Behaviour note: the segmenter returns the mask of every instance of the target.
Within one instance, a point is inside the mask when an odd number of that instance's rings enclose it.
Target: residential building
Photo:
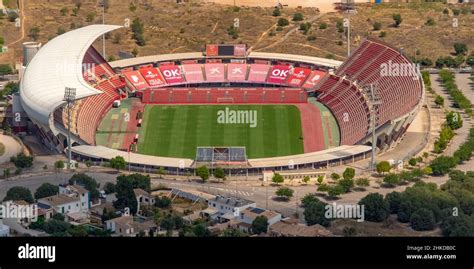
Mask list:
[[[150,230],[156,231],[157,227],[153,220],[149,220],[140,222],[135,220],[131,215],[125,215],[120,217],[112,219],[106,221],[106,229],[110,230],[115,236],[134,237],[138,235],[141,231],[145,236],[149,235]]]
[[[237,226],[240,230],[244,232],[251,233],[251,226],[253,222],[257,217],[262,216],[266,217],[267,219],[268,226],[270,226],[280,221],[282,217],[281,214],[274,211],[264,209],[255,207],[250,207],[240,212],[240,215],[238,219],[241,222],[237,224]]]
[[[256,207],[256,203],[252,201],[240,198],[229,196],[218,195],[214,198],[208,200],[208,209],[204,210],[203,213],[205,216],[209,217],[213,220],[216,219],[220,222],[225,222],[240,216],[240,212],[241,212],[247,208],[252,207]],[[211,211],[214,213],[206,215],[207,211]]]
[[[78,185],[59,185],[59,194],[63,194],[69,196],[75,196],[80,198],[80,203],[82,213],[83,212],[85,212],[89,210],[91,206],[90,192],[82,186]]]
[[[71,213],[83,212],[88,210],[87,206],[86,208],[82,207],[81,201],[80,197],[74,196],[70,196],[63,194],[60,194],[52,196],[38,199],[38,205],[41,207],[45,207],[45,205],[49,206],[53,209],[55,213],[60,213],[65,215]]]

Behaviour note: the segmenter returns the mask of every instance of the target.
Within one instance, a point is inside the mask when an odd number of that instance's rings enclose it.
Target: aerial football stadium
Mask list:
[[[297,55],[250,51],[245,44],[209,44],[199,52],[157,55],[107,62],[92,45],[101,36],[122,27],[113,25],[91,25],[68,32],[53,39],[38,51],[25,70],[20,87],[22,106],[46,146],[58,152],[66,152],[70,132],[73,158],[79,161],[106,162],[117,156],[122,156],[134,171],[156,171],[161,168],[171,173],[188,173],[201,165],[225,167],[229,173],[260,173],[265,170],[314,169],[351,163],[371,156],[373,140],[379,152],[396,146],[420,109],[424,97],[421,77],[403,51],[379,40],[365,39],[344,62],[328,59]],[[381,71],[383,65],[406,66],[413,69],[393,75]],[[73,97],[65,99],[65,88]]]

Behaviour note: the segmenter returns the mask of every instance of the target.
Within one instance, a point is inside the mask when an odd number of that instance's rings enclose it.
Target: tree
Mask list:
[[[290,188],[286,187],[280,187],[275,193],[278,197],[279,198],[284,200],[287,201],[293,197],[294,192],[295,191]]]
[[[220,179],[224,180],[226,179],[226,175],[224,169],[223,169],[219,167],[217,167],[214,171],[214,175],[217,179],[222,180]]]
[[[3,175],[6,180],[11,174],[10,168],[7,168],[3,170]]]
[[[389,205],[382,195],[377,193],[371,193],[366,196],[359,201],[358,205],[364,205],[365,209],[365,219],[369,221],[377,222],[381,222],[387,218],[389,214]]]
[[[459,112],[450,111],[447,115],[446,118],[447,123],[449,127],[453,130],[455,130],[461,128],[463,125],[463,121]]]
[[[31,156],[27,156],[23,153],[20,153],[16,156],[11,157],[10,161],[13,163],[14,163],[15,167],[20,168],[28,168],[32,167],[33,163],[33,157]]]
[[[383,174],[390,171],[391,167],[389,162],[387,161],[383,161],[379,162],[376,166],[377,173],[382,174]]]
[[[384,183],[389,187],[393,187],[400,184],[400,179],[399,175],[391,173],[391,174],[386,175],[383,180]]]
[[[55,195],[59,193],[59,187],[55,185],[48,183],[44,183],[36,190],[34,195],[35,199],[39,199]]]
[[[55,219],[51,219],[44,224],[44,231],[49,234],[56,236],[66,236],[66,231],[70,228],[70,224],[67,223],[67,222]]]
[[[157,174],[158,172],[158,176],[159,174],[161,179],[162,178],[164,177],[162,176],[166,174],[166,171],[164,167],[161,167],[159,168]]]
[[[317,182],[321,185],[323,183],[324,177],[325,176],[319,175],[317,178]]]
[[[312,202],[305,206],[305,209],[303,214],[306,222],[309,226],[317,224],[327,227],[330,225],[330,219],[326,218],[325,216],[326,208],[326,204],[318,200],[313,202]]]
[[[399,27],[402,21],[402,18],[400,14],[398,12],[397,14],[393,14],[393,16],[392,17],[395,23],[395,27]]]
[[[336,185],[334,186],[329,186],[328,190],[327,191],[330,198],[334,199],[338,197],[339,196],[344,193],[344,188],[340,185]]]
[[[433,172],[432,174],[436,176],[440,176],[449,173],[453,167],[454,168],[456,166],[456,162],[455,161],[452,157],[444,156],[439,156],[433,160],[429,166],[432,170]]]
[[[350,178],[344,178],[340,180],[339,180],[337,184],[341,187],[344,193],[346,193],[350,191],[354,186],[354,180]]]
[[[76,225],[78,226],[71,225],[67,232],[69,234],[73,237],[86,237],[88,236],[88,232],[85,226],[81,225]]]
[[[323,23],[325,22],[321,23],[320,22],[319,29],[323,30],[326,29],[327,29],[328,25],[327,27],[327,23]]]
[[[16,186],[11,188],[7,191],[6,196],[3,200],[4,201],[8,201],[13,200],[11,201],[23,200],[31,204],[32,202],[33,204],[34,200],[30,190],[24,187],[18,186]]]
[[[206,224],[200,223],[196,225],[195,225],[193,229],[193,232],[195,236],[200,237],[208,237],[210,236],[210,232],[209,231],[205,225]]]
[[[304,177],[302,181],[306,184],[310,181],[310,177],[308,176],[304,176]]]
[[[114,183],[110,182],[106,182],[103,188],[103,189],[105,193],[105,194],[109,194],[117,192],[116,191],[116,185]]]
[[[396,191],[389,193],[385,196],[385,201],[388,203],[389,207],[389,211],[391,214],[395,214],[399,212],[398,211],[400,204],[402,200],[402,194],[399,192],[394,192]]]
[[[68,12],[68,11],[67,7],[64,7],[60,9],[60,12],[61,16],[66,16]]]
[[[8,64],[0,64],[0,76],[3,76],[8,75],[13,73],[13,71],[12,67]]]
[[[98,189],[99,185],[95,179],[83,173],[77,173],[72,176],[69,180],[69,184],[73,185],[74,184],[81,185],[91,193],[89,195],[92,200],[99,198],[99,193]]]
[[[474,237],[474,221],[472,216],[470,217],[464,214],[460,214],[459,216],[451,216],[445,219],[440,225],[442,232],[444,236],[455,237]]]
[[[110,166],[118,170],[125,169],[127,164],[125,160],[122,156],[116,156],[116,157],[111,159],[110,162]]]
[[[63,169],[65,168],[65,164],[64,161],[60,160],[59,160],[55,162],[54,165],[55,169],[58,170]]]
[[[411,158],[409,161],[409,165],[414,166],[416,166],[417,162],[418,161],[414,158]]]
[[[436,24],[433,18],[428,18],[428,19],[425,23],[426,26],[434,26]]]
[[[289,21],[288,20],[284,18],[280,18],[277,23],[278,26],[283,27],[289,25]]]
[[[277,183],[275,184],[280,184],[284,182],[284,180],[283,175],[282,177],[279,173],[275,173],[272,178],[272,182]]]
[[[196,174],[204,181],[202,182],[206,182],[209,178],[209,171],[207,167],[205,166],[201,166],[196,169]]]
[[[36,26],[34,27],[32,27],[29,32],[28,36],[34,40],[35,42],[39,38],[40,28]]]
[[[366,178],[358,178],[355,182],[355,184],[356,186],[364,188],[364,187],[368,187],[370,184],[368,179]]]
[[[435,219],[434,215],[432,211],[425,208],[420,208],[413,213],[410,218],[410,224],[413,229],[417,231],[424,231],[433,230],[435,227],[436,222]]]
[[[137,173],[133,173],[135,174],[125,175],[121,175],[116,179],[121,178],[127,178],[131,180],[133,188],[135,189],[138,188],[145,190],[146,192],[150,192],[151,190],[151,183],[150,176]]]
[[[132,23],[131,28],[133,33],[133,37],[136,41],[136,43],[140,46],[144,46],[146,43],[144,37],[144,25],[140,18],[135,18]]]
[[[227,228],[229,229],[225,229],[221,234],[222,237],[240,237],[244,236],[244,233],[238,229],[234,228]]]
[[[129,177],[118,177],[116,187],[116,196],[117,200],[113,204],[116,209],[123,210],[126,208],[129,208],[131,213],[137,213],[138,203],[133,190],[134,189],[133,184],[133,180]]]
[[[379,22],[374,22],[373,25],[373,29],[374,31],[378,31],[381,30],[382,26],[383,25]]]
[[[340,175],[336,173],[332,173],[331,175],[331,179],[334,181],[337,181],[340,177]]]
[[[460,43],[456,42],[458,43],[454,43],[453,48],[454,46],[455,54],[458,55],[465,55],[468,51],[467,45],[464,43]]]
[[[276,17],[281,16],[281,10],[279,8],[275,8],[273,11],[272,16]]]
[[[343,178],[346,179],[353,179],[355,175],[355,169],[351,168],[347,167],[343,173]]]
[[[304,16],[303,14],[298,12],[299,13],[295,13],[292,20],[295,21],[302,21],[304,20]]]
[[[266,233],[268,230],[268,221],[267,217],[263,216],[257,216],[252,223],[251,226],[252,233],[257,234]]]
[[[155,206],[161,208],[168,208],[170,207],[172,203],[171,199],[165,196],[161,197],[157,197],[155,200]]]
[[[306,207],[310,204],[315,202],[319,202],[319,200],[314,194],[308,193],[301,199],[302,207]]]

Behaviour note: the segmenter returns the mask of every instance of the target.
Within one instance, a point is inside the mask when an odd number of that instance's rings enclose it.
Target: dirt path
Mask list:
[[[263,50],[271,48],[285,41],[294,33],[299,30],[299,25],[301,24],[297,24],[283,36],[283,37],[269,45],[261,48],[255,49],[257,51],[263,51]],[[319,14],[315,16],[314,16],[309,19],[302,22],[302,23],[306,23],[307,22],[312,23],[323,16],[323,14]]]
[[[8,47],[10,47],[21,41],[25,38],[25,28],[26,16],[24,12],[24,0],[19,0],[19,5],[21,28],[21,37],[18,39],[6,45]]]
[[[326,146],[324,140],[324,135],[322,126],[321,113],[319,109],[315,106],[311,104],[298,104],[297,107],[299,108],[301,117],[302,129],[304,141],[304,152],[307,153],[323,150],[327,147]]]

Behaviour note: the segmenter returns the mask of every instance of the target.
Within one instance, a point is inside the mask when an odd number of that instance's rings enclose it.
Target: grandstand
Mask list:
[[[300,160],[295,169],[340,164],[362,158],[370,151],[371,111],[377,112],[375,122],[377,146],[382,149],[392,146],[400,139],[414,118],[423,100],[423,85],[415,69],[407,73],[385,74],[381,71],[384,65],[391,64],[410,66],[410,62],[401,51],[377,40],[365,39],[345,62],[298,55],[252,52],[244,57],[214,57],[210,60],[201,52],[160,55],[120,60],[109,64],[92,45],[97,37],[121,27],[110,25],[92,25],[71,31],[52,40],[38,52],[27,68],[20,86],[22,104],[31,121],[37,126],[38,135],[46,146],[60,152],[64,150],[66,143],[67,118],[63,96],[65,87],[77,88],[77,99],[72,108],[71,128],[76,158],[81,160],[88,159],[99,161],[110,159],[112,155],[121,156],[122,152],[115,149],[104,150],[96,141],[98,126],[111,109],[115,100],[132,99],[140,104],[129,107],[135,117],[127,125],[127,134],[118,148],[127,150],[133,143],[134,167],[181,169],[184,159],[185,169],[194,169],[197,160],[174,158],[170,156],[153,158],[149,156],[138,154],[140,129],[147,129],[147,118],[140,118],[140,128],[138,122],[138,116],[149,106],[176,105],[279,105],[314,106],[310,109],[300,109],[306,113],[313,111],[320,117],[319,107],[325,107],[337,123],[337,135],[330,135],[334,130],[323,134],[325,128],[331,128],[330,120],[302,116],[316,126],[301,129],[311,131],[301,136],[301,140],[323,139],[325,143],[313,143],[321,153],[307,152],[298,155],[253,159],[240,158],[246,163],[247,169],[284,169],[290,160]],[[235,147],[229,146],[227,150],[215,152],[215,147],[198,149],[198,160],[208,160],[209,156],[221,156],[223,161],[232,161],[233,156],[247,156],[248,152],[233,153]],[[370,103],[373,97],[368,89],[372,86],[375,90],[377,99],[381,104],[375,107]],[[57,66],[66,63],[74,68],[57,71]],[[310,96],[314,101],[308,102]]]

